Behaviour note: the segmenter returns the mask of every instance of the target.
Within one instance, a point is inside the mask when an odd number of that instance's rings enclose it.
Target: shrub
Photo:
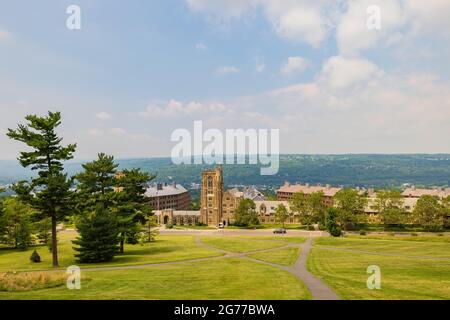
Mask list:
[[[411,233],[411,236],[418,236],[418,234],[416,233]]]
[[[173,228],[173,224],[168,224],[167,223],[166,228],[171,229]]]
[[[340,237],[342,234],[342,230],[339,226],[335,226],[335,227],[330,229],[329,231],[332,236],[335,237]]]
[[[30,257],[30,261],[34,263],[40,263],[41,261],[40,255],[38,254],[36,250],[34,250]]]
[[[360,230],[359,234],[363,236],[367,235],[366,234],[366,231],[364,230]]]

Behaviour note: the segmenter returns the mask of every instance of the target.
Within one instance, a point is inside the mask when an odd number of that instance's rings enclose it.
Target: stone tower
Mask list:
[[[222,209],[223,187],[223,183],[222,168],[223,167],[219,166],[214,169],[202,172],[201,199],[201,219],[202,223],[213,226],[217,226],[221,223],[223,219]]]

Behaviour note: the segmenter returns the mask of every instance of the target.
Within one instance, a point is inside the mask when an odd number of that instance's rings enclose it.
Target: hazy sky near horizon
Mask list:
[[[174,143],[170,141],[171,133],[178,128],[193,130],[194,120],[203,120],[205,128],[231,129],[265,128],[280,129],[280,153],[450,153],[450,1],[444,0],[207,0],[122,1],[116,0],[53,0],[31,1],[1,1],[0,8],[0,159],[15,159],[23,146],[5,137],[6,128],[15,128],[27,113],[44,114],[49,110],[62,111],[63,124],[60,130],[66,142],[78,142],[77,158],[92,158],[99,152],[111,153],[118,158],[160,156],[169,156]],[[81,7],[81,30],[66,29],[67,7],[73,4]],[[376,4],[381,10],[381,30],[369,30],[366,25],[368,17],[367,8]]]

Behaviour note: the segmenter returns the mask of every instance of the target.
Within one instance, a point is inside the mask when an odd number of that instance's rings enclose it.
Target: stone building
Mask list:
[[[268,223],[276,223],[275,212],[279,205],[283,204],[290,213],[291,211],[290,206],[288,201],[255,201],[256,211],[259,216],[259,220],[261,224]],[[285,221],[287,223],[298,223],[299,221],[298,216],[293,215]]]
[[[201,215],[201,223],[213,226],[217,226],[221,223],[225,223],[228,222],[224,219],[222,205],[224,190],[223,183],[223,179],[222,168],[223,167],[219,166],[214,169],[202,172],[201,193],[200,197],[201,209],[200,207]]]
[[[200,222],[200,211],[175,210],[171,209],[165,209],[163,210],[159,210],[155,211],[155,215],[158,219],[158,223],[162,225],[163,224],[168,225],[166,224],[181,225],[194,225]]]

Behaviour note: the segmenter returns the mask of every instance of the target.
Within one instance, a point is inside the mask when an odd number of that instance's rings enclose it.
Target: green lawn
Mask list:
[[[269,236],[249,236],[246,235],[242,236],[236,236],[236,238],[244,240],[257,240],[261,241],[262,240],[281,241],[289,243],[298,243],[298,244],[302,243],[306,241],[306,237],[296,236],[279,235]]]
[[[247,256],[259,260],[273,263],[286,266],[292,266],[297,259],[300,253],[300,248],[284,248],[286,249],[281,249],[273,251],[256,253]]]
[[[448,242],[435,242],[399,240],[354,239],[342,238],[317,238],[308,261],[308,267],[311,272],[323,280],[337,293],[345,299],[450,299],[450,246]],[[369,265],[379,266],[381,271],[381,290],[371,290],[367,288],[366,282],[369,276],[366,272]],[[330,247],[341,250],[348,250],[365,251],[378,254],[332,250],[328,250],[324,247]],[[379,255],[385,253],[399,256],[391,256]],[[420,257],[439,258],[435,260]]]
[[[210,246],[220,249],[232,252],[237,252],[241,253],[275,248],[282,247],[287,245],[287,243],[283,241],[275,241],[255,239],[254,237],[248,239],[232,236],[205,236],[201,237],[201,241]]]
[[[399,255],[421,257],[450,258],[450,245],[448,242],[422,241],[409,241],[406,239],[400,240],[394,239],[396,240],[385,240],[385,238],[379,239],[346,238],[327,238],[317,238],[314,242],[316,246],[330,246],[345,249],[365,251],[376,252]]]
[[[65,233],[60,234],[60,242],[58,247],[59,253],[59,260],[61,268],[76,264],[84,268],[104,266],[135,265],[193,259],[223,255],[219,252],[198,246],[196,245],[194,236],[187,236],[181,235],[173,236],[159,235],[156,242],[143,245],[125,245],[125,254],[117,255],[112,262],[91,265],[93,264],[81,264],[76,261],[71,240],[76,234],[72,234],[72,238]],[[40,247],[31,248],[26,251],[22,251],[13,249],[0,248],[0,272],[10,271],[41,270],[52,268],[51,263],[51,254],[45,245]],[[29,257],[34,249],[36,248],[42,259],[42,263],[31,263]]]
[[[224,259],[220,260],[190,263],[179,265],[171,265],[112,271],[86,271],[82,274],[86,276],[91,280],[81,282],[81,290],[69,290],[64,286],[56,288],[39,290],[27,292],[0,292],[0,299],[140,299],[163,299],[167,300],[196,299],[225,299],[238,300],[261,299],[311,299],[310,294],[304,285],[288,272],[272,267],[240,259]]]

